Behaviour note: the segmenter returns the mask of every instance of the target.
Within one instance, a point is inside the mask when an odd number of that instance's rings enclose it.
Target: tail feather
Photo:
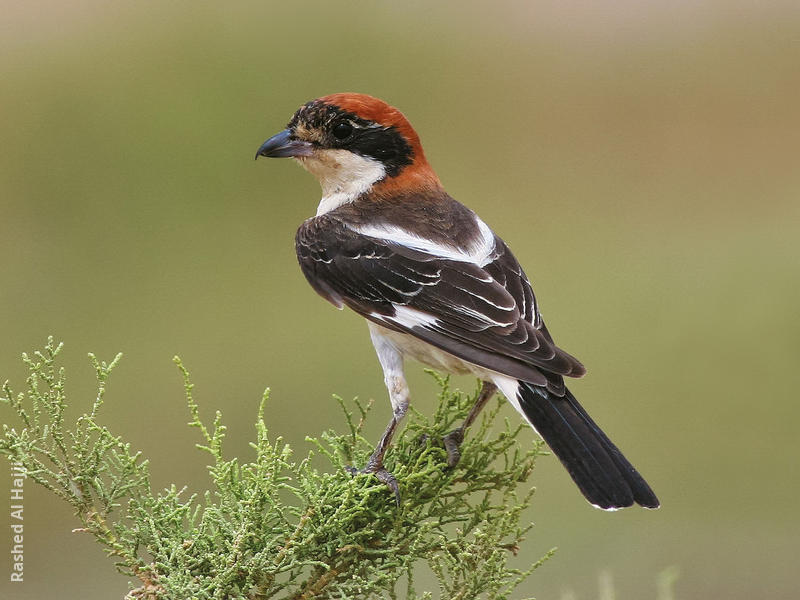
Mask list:
[[[564,465],[581,491],[590,503],[607,511],[630,506],[637,503],[646,508],[658,508],[659,501],[647,483],[581,406],[568,389],[563,397],[556,396],[542,388],[525,382],[520,382],[518,396],[521,410],[529,421]]]

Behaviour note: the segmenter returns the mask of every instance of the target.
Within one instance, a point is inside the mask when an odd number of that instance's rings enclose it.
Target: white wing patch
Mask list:
[[[416,327],[428,327],[437,325],[439,321],[436,317],[427,313],[411,307],[393,304],[395,315],[388,317],[375,313],[372,316],[379,319],[394,322],[405,327],[411,328]]]
[[[475,217],[480,234],[479,238],[471,244],[469,248],[462,249],[440,244],[432,240],[421,237],[403,228],[392,225],[385,225],[367,224],[350,226],[352,230],[365,236],[390,241],[399,245],[444,259],[472,263],[482,267],[491,262],[495,248],[495,240],[493,232],[480,218]]]

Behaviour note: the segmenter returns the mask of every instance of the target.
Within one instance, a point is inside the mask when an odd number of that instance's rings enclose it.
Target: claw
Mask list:
[[[385,469],[382,464],[374,464],[370,461],[366,467],[362,469],[357,469],[351,466],[345,467],[346,471],[353,476],[359,474],[372,474],[380,481],[386,485],[393,493],[395,497],[395,501],[398,508],[401,504],[401,495],[399,489],[399,485],[394,475]]]
[[[443,443],[447,453],[447,463],[450,468],[456,467],[461,457],[460,448],[459,448],[464,438],[464,430],[460,428],[450,432],[442,438]]]
[[[454,467],[459,463],[461,456],[459,448],[464,438],[464,427],[451,431],[451,432],[440,438],[447,453],[447,464],[450,468]],[[422,434],[418,439],[418,445],[425,445],[429,439],[428,434]]]
[[[392,473],[388,472],[385,468],[382,467],[373,473],[381,483],[382,482],[394,493],[396,505],[399,507],[401,504],[401,497],[398,484],[396,479]]]

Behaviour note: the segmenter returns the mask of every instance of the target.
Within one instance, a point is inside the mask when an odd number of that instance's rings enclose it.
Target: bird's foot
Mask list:
[[[447,463],[448,467],[455,467],[459,462],[461,457],[460,446],[464,438],[464,428],[462,427],[452,431],[440,438],[447,454]],[[417,442],[421,445],[426,444],[430,437],[426,434],[422,434]]]
[[[451,468],[455,467],[459,462],[461,457],[460,446],[464,439],[464,428],[458,428],[445,435],[442,439],[447,455],[447,465]]]
[[[400,507],[401,501],[401,497],[398,483],[394,475],[385,469],[381,461],[373,461],[372,457],[368,462],[367,466],[360,470],[351,466],[345,468],[351,475],[355,475],[361,473],[374,475],[380,481],[386,485],[394,493],[396,505]]]

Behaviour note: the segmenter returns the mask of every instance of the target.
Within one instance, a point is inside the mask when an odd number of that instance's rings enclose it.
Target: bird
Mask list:
[[[556,455],[589,503],[600,509],[615,510],[635,505],[657,509],[659,501],[649,485],[582,407],[564,382],[564,377],[582,377],[587,371],[580,361],[556,345],[543,320],[530,281],[505,242],[473,211],[450,196],[426,158],[418,135],[401,111],[374,96],[358,93],[336,93],[305,102],[293,115],[285,128],[258,147],[256,158],[292,158],[319,180],[322,196],[315,215],[302,223],[296,234],[296,253],[302,272],[313,289],[337,308],[348,307],[366,319],[392,407],[392,417],[362,472],[373,474],[401,499],[396,478],[384,467],[384,456],[409,406],[410,394],[403,370],[406,357],[449,373],[476,375],[483,383],[479,396],[463,424],[444,438],[448,465],[455,466],[459,458],[458,447],[483,406],[498,390],[534,429]]]

